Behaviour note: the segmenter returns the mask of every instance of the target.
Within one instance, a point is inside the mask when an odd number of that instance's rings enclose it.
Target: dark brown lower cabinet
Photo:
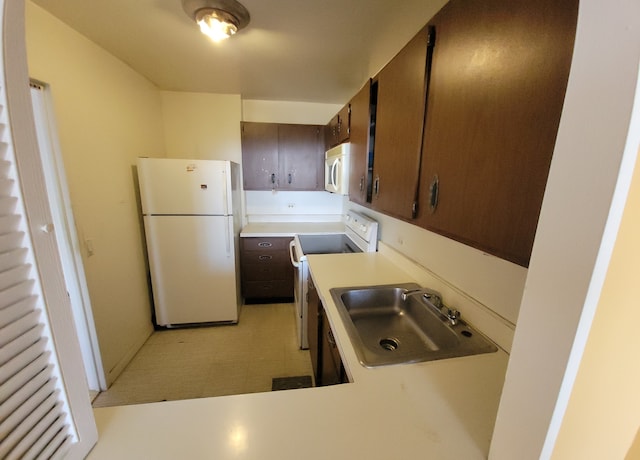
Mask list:
[[[320,343],[319,338],[321,333],[320,326],[320,311],[322,308],[320,304],[320,300],[316,289],[312,279],[309,277],[308,284],[308,315],[307,319],[308,337],[309,349],[316,386],[320,386],[320,376],[318,371],[319,367],[320,349],[319,345]]]
[[[328,320],[324,308],[322,308],[320,316],[321,330],[321,335],[320,340],[322,344],[322,350],[320,358],[320,381],[322,386],[332,385],[346,382],[345,373],[336,343]]]
[[[308,332],[309,348],[314,374],[316,386],[325,386],[348,382],[339,352],[327,317],[312,280],[310,278],[308,293]]]
[[[293,298],[293,268],[289,258],[288,247],[291,238],[287,237],[267,238],[250,237],[241,239],[241,268],[242,290],[243,298],[250,300],[260,300],[289,299]]]

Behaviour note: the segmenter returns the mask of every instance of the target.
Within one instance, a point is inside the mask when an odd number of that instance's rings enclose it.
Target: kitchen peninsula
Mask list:
[[[398,255],[383,244],[379,253],[309,255],[310,269],[335,334],[350,383],[325,387],[95,409],[100,440],[88,458],[92,460],[118,458],[191,459],[230,458],[291,459],[303,457],[310,459],[341,458],[398,458],[479,459],[487,457],[508,358],[502,349],[495,353],[429,362],[367,369],[359,364],[328,290],[333,287],[423,281],[424,274],[409,268],[411,264],[398,263]]]

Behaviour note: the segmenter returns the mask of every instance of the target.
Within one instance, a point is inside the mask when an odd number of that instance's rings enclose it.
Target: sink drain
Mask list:
[[[383,338],[385,339],[381,339],[379,343],[382,348],[388,351],[394,351],[399,347],[399,343],[396,339],[392,338]]]

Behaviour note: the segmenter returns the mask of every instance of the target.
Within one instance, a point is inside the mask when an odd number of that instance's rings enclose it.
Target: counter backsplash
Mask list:
[[[324,222],[341,221],[345,209],[343,196],[337,195],[323,191],[307,192],[283,191],[274,190],[274,191],[245,191],[246,213],[248,222],[295,222],[299,221],[308,222]]]

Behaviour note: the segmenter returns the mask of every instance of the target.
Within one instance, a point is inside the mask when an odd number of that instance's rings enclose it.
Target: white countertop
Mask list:
[[[333,329],[347,371],[353,383],[327,387],[94,409],[100,439],[88,459],[301,459],[412,459],[416,458],[451,459],[482,459],[487,457],[508,358],[504,352],[414,364],[366,369],[359,364],[329,292],[331,287],[407,282],[415,281],[413,277],[379,253],[308,255],[310,268]]]
[[[257,222],[249,224],[242,228],[240,235],[242,237],[280,237],[293,236],[296,234],[312,234],[335,233],[344,232],[345,227],[343,222]]]

